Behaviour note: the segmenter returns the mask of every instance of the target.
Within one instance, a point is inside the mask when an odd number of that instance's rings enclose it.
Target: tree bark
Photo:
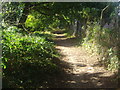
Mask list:
[[[73,26],[73,31],[74,29],[73,36],[76,36],[77,30],[77,20],[75,20]]]
[[[19,25],[18,26],[19,28],[23,28],[23,24],[24,25],[26,20],[29,13],[30,3],[26,2],[25,5],[22,16],[21,17],[19,21]]]

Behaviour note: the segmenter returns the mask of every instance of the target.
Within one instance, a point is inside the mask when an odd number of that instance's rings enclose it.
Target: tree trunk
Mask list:
[[[22,16],[21,17],[19,21],[19,25],[18,26],[19,28],[23,28],[23,24],[24,25],[26,20],[29,13],[29,11],[30,3],[26,2],[25,5]]]
[[[73,27],[74,33],[73,31],[73,36],[77,37],[78,31],[78,22],[75,18],[75,21]]]
[[[82,24],[81,25],[80,21],[77,21],[77,30],[76,37],[81,37]]]

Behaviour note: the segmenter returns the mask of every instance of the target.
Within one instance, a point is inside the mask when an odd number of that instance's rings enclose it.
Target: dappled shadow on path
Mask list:
[[[54,34],[55,34],[55,38],[54,43],[58,46],[70,47],[75,46],[78,44],[77,37],[67,38],[67,35],[63,34],[67,31],[55,31]]]
[[[62,31],[53,31],[53,34],[62,34],[67,32],[64,30]]]
[[[50,87],[55,88],[106,88],[105,90],[109,90],[111,89],[106,89],[109,88],[117,88],[117,82],[113,81],[114,77],[115,78],[117,77],[113,75],[111,76],[103,76],[104,72],[90,73],[85,72],[76,74],[74,74],[70,71],[73,69],[71,64],[61,60],[56,60],[55,62],[59,67],[60,72],[59,76],[57,76],[55,80],[55,77],[53,81],[52,79],[52,83],[51,82]],[[84,67],[87,65],[82,65],[82,64],[79,66]],[[53,82],[55,84],[52,84]]]
[[[64,36],[56,36],[56,38],[66,38],[65,34]]]
[[[67,39],[62,39],[54,40],[55,43],[59,46],[69,47],[76,46],[78,44],[76,40],[76,38],[67,38],[69,39],[65,38]]]
[[[115,74],[111,74],[107,73],[108,72],[100,67],[103,66],[98,63],[94,63],[94,58],[93,60],[89,58],[86,54],[87,53],[82,52],[80,48],[79,51],[77,47],[74,47],[79,43],[76,40],[76,38],[67,38],[63,35],[58,35],[54,41],[55,42],[57,46],[57,49],[60,53],[61,51],[61,58],[57,60],[54,60],[54,62],[58,67],[59,65],[60,74],[56,77],[54,78],[57,78],[51,81],[55,84],[50,83],[52,84],[49,85],[53,88],[104,88],[101,90],[110,90],[110,88],[117,88],[117,82],[115,80],[116,76]],[[94,68],[90,71],[89,69],[89,68]],[[98,89],[96,90],[100,90],[102,89]],[[93,70],[95,71],[91,72]],[[76,51],[73,51],[74,50]],[[82,62],[79,62],[80,61]],[[99,71],[100,70],[102,71]]]
[[[58,67],[59,71],[59,75],[58,75],[52,79],[49,83],[49,88],[62,88],[67,87],[66,82],[66,81],[70,79],[69,75],[70,77],[70,71],[72,68],[70,64],[62,60],[58,59],[54,59],[54,61],[53,61]],[[66,73],[66,71],[67,71],[67,72]]]
[[[89,72],[84,72],[80,73],[82,72],[75,74],[73,72],[74,70],[72,69],[74,69],[72,65],[72,64],[60,59],[56,59],[58,60],[54,60],[54,62],[58,67],[59,65],[59,71],[60,71],[59,75],[54,78],[50,84],[50,88],[103,88],[103,90],[110,90],[111,87],[111,89],[113,88],[117,88],[118,86],[117,87],[117,82],[113,80],[116,78],[116,75],[108,75],[104,76],[105,71],[104,73],[104,71],[91,73]],[[86,67],[88,65],[82,64],[80,64],[76,63],[76,66],[78,66],[82,68],[82,67]]]
[[[117,88],[117,84],[114,83],[117,83],[112,81],[112,80],[113,79],[109,80],[110,78],[114,78],[114,76],[105,76],[107,77],[101,75],[105,72],[100,72],[98,73],[82,73],[73,75],[73,79],[72,79],[68,81],[65,82],[69,85],[70,85],[70,87],[76,88],[74,87],[81,88]]]

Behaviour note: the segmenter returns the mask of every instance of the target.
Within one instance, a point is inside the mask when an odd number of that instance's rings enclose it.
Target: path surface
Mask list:
[[[92,56],[92,57],[81,47],[77,47],[76,45],[77,43],[75,39],[68,39],[63,35],[65,34],[57,34],[55,42],[57,45],[56,47],[58,50],[62,55],[61,59],[59,63],[61,63],[61,67],[65,72],[66,74],[58,81],[57,82],[61,83],[60,86],[58,85],[57,87],[61,87],[68,88],[66,87],[73,88],[113,88],[117,87],[117,83],[114,81],[112,80],[115,78],[114,73],[110,72],[111,71],[106,70],[101,66],[98,63],[98,61],[97,56]]]

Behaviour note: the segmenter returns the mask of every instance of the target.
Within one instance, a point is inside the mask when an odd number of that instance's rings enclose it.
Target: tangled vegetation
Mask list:
[[[75,2],[71,3],[71,2],[66,3],[48,2],[2,2],[2,13],[0,12],[1,17],[2,15],[2,24],[0,27],[2,30],[2,50],[3,82],[3,87],[14,87],[18,88],[35,87],[43,87],[42,85],[46,83],[46,80],[50,78],[50,76],[54,76],[58,70],[57,65],[52,62],[58,55],[55,49],[54,44],[52,41],[52,36],[50,32],[52,32],[55,30],[59,30],[64,29],[67,34],[72,35],[76,37],[80,40],[80,44],[90,51],[94,54],[96,53],[101,56],[99,59],[102,64],[106,66],[111,70],[120,70],[120,65],[119,67],[120,61],[120,32],[118,23],[120,23],[120,15],[118,15],[119,3],[117,2],[106,2],[102,3],[98,2],[91,2],[87,3]]]
[[[29,85],[33,85],[33,87],[34,87],[38,86],[35,84],[39,81],[36,81],[36,78],[40,78],[41,86],[42,84],[42,82],[45,81],[47,76],[52,75],[57,72],[57,66],[53,63],[52,59],[58,56],[56,50],[55,50],[53,42],[50,42],[45,39],[45,37],[42,37],[38,36],[38,32],[37,35],[22,35],[22,33],[18,33],[18,31],[19,31],[17,27],[9,27],[8,29],[4,29],[2,33],[3,35],[2,45],[3,53],[2,57],[3,67],[4,68],[3,72],[3,81],[4,80],[8,83],[5,83],[3,82],[3,87],[15,87],[17,88],[30,87]],[[6,85],[7,84],[9,85]]]
[[[119,68],[119,43],[118,38],[120,38],[116,35],[119,33],[115,31],[115,28],[112,29],[111,27],[107,28],[107,26],[105,29],[105,27],[101,29],[100,25],[97,23],[93,24],[88,25],[87,32],[86,30],[86,35],[83,39],[83,41],[82,45],[89,51],[90,51],[90,53],[94,54],[92,55],[96,54],[100,56],[99,60],[101,64],[106,65],[104,66],[108,67],[109,70],[118,70]]]

